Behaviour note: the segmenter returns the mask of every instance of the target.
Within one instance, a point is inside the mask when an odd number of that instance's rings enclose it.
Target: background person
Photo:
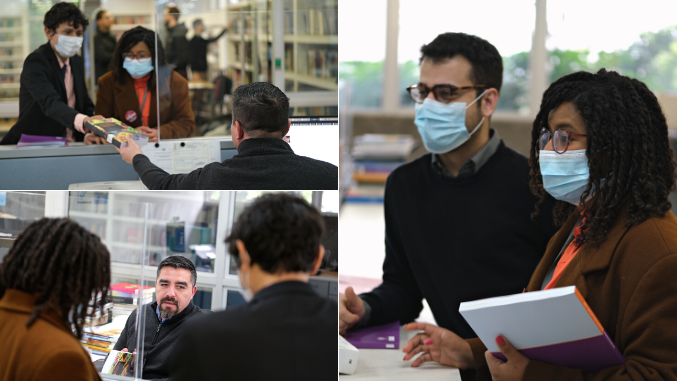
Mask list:
[[[101,76],[108,72],[110,63],[112,60],[116,44],[116,39],[110,32],[110,27],[114,24],[114,20],[106,10],[100,10],[96,15],[96,19],[97,31],[94,37],[94,44],[95,52],[94,56],[95,62],[95,79],[97,84]]]
[[[206,39],[201,36],[204,31],[204,24],[202,19],[198,19],[193,22],[194,35],[190,42],[190,64],[194,82],[195,81],[206,81],[208,68],[207,57],[207,49],[209,44],[215,42],[227,32],[226,28],[218,35],[215,37]]]
[[[283,139],[290,127],[289,112],[289,100],[281,90],[272,84],[263,82],[257,82],[237,87],[233,95],[233,121],[231,129],[234,146],[238,151],[237,155],[220,163],[212,163],[186,174],[170,175],[149,161],[135,142],[131,141],[128,147],[119,149],[123,160],[132,165],[148,189],[172,189],[219,190],[248,189],[271,190],[295,190],[304,189],[323,190],[338,189],[338,168],[333,164],[297,155]]]
[[[83,123],[90,118],[98,119],[102,116],[87,117],[94,114],[94,106],[88,95],[84,75],[84,60],[77,54],[82,47],[83,35],[89,21],[73,3],[57,3],[44,15],[44,32],[48,42],[34,51],[25,59],[20,79],[19,112],[18,121],[1,140],[0,144],[17,144],[22,134],[48,136],[66,137],[70,141],[82,141],[87,130]]]
[[[179,352],[172,371],[172,380],[223,380],[225,368],[230,378],[241,380],[334,380],[337,376],[336,324],[337,308],[336,303],[317,295],[307,283],[310,276],[318,271],[325,251],[320,242],[325,228],[320,212],[301,198],[283,194],[268,194],[260,197],[245,209],[226,240],[229,254],[234,257],[238,268],[238,276],[247,304],[199,318],[188,323],[180,339]]]
[[[530,185],[539,198],[536,210],[547,199],[556,199],[557,203],[553,211],[556,223],[564,224],[549,243],[542,260],[531,278],[526,291],[533,291],[575,285],[626,361],[625,365],[612,366],[593,374],[580,370],[529,360],[510,345],[510,337],[497,336],[496,342],[509,361],[504,362],[492,356],[479,339],[462,340],[452,332],[430,325],[414,323],[405,329],[424,329],[425,333],[417,335],[403,349],[410,355],[425,351],[416,362],[435,361],[454,366],[478,368],[478,380],[659,380],[677,380],[677,330],[677,284],[673,281],[677,268],[677,219],[670,209],[669,193],[675,189],[676,165],[669,141],[666,121],[655,95],[640,81],[601,69],[598,73],[578,72],[562,77],[551,85],[544,93],[539,112],[533,124],[530,163],[532,172]]]
[[[176,342],[188,319],[203,311],[192,303],[192,299],[197,290],[196,284],[197,274],[194,266],[191,261],[184,257],[176,255],[165,258],[158,266],[155,288],[156,302],[146,305],[144,340],[143,378],[154,380],[168,380],[170,376],[170,367],[176,351]],[[137,339],[135,332],[137,310],[134,310],[129,317],[114,349],[135,352]]]
[[[171,64],[175,66],[175,70],[187,80],[187,73],[186,68],[189,62],[190,47],[186,35],[188,31],[184,23],[177,23],[180,16],[180,10],[175,6],[165,7],[163,18],[167,32],[167,61]]]
[[[187,81],[165,64],[164,49],[158,39],[158,54],[159,70],[154,70],[155,62],[155,32],[139,26],[124,33],[117,44],[111,67],[112,71],[103,76],[99,81],[97,96],[96,112],[107,117],[112,117],[138,130],[149,138],[150,143],[158,140],[157,91],[156,81],[159,76],[161,98],[160,105],[161,139],[183,138],[191,136],[196,127],[191,106]],[[89,144],[102,144],[107,142],[103,139],[90,132],[84,140]]]
[[[80,343],[87,314],[87,307],[93,294],[107,295],[110,282],[110,254],[99,238],[71,220],[44,218],[30,224],[19,235],[0,265],[0,366],[0,381],[25,380],[83,381],[101,380],[89,356]],[[102,298],[98,304],[101,308],[105,302]]]
[[[527,159],[506,146],[489,123],[498,102],[503,76],[502,58],[494,46],[478,37],[461,33],[443,33],[421,48],[420,82],[409,88],[410,94],[417,103],[415,122],[427,150],[431,152],[394,170],[387,180],[384,200],[385,222],[385,255],[382,284],[370,292],[356,296],[351,286],[339,298],[339,331],[398,321],[403,324],[414,321],[421,312],[425,298],[438,324],[464,338],[477,336],[458,311],[461,302],[521,292],[540,260],[547,243],[556,230],[550,216],[552,201],[542,205],[543,217],[534,221],[531,217],[536,199],[528,187],[529,171]],[[473,371],[462,370],[461,375],[464,380],[474,380]]]

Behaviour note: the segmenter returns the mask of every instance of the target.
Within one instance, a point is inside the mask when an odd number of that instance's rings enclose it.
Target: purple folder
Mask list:
[[[400,326],[399,322],[394,322],[383,325],[371,327],[347,332],[344,336],[345,339],[357,348],[370,349],[399,349],[400,335]]]
[[[40,146],[67,146],[68,144],[66,137],[43,136],[22,134],[20,139],[18,143],[17,142],[17,147]]]
[[[608,367],[625,364],[625,360],[616,347],[608,335],[606,331],[601,335],[580,340],[532,348],[527,348],[521,349],[518,351],[530,359],[552,364],[555,364],[571,368],[582,369],[588,372],[597,372]],[[492,352],[493,356],[507,362],[506,357],[500,352]]]

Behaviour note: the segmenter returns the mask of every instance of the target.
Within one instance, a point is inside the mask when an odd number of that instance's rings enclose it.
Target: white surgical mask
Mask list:
[[[83,39],[82,37],[75,37],[62,35],[58,35],[58,42],[55,46],[56,51],[63,57],[69,58],[75,55],[80,49],[82,47]]]

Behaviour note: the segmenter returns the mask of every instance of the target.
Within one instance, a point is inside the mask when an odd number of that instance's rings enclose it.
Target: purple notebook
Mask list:
[[[344,336],[345,339],[358,349],[399,349],[400,335],[400,326],[399,322],[394,322],[388,324],[366,328],[354,331],[347,332]]]
[[[66,137],[42,136],[22,134],[20,139],[18,143],[17,142],[17,147],[40,146],[67,146],[68,144]]]

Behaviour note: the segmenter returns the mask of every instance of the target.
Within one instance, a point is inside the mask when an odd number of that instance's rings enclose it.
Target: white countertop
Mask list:
[[[410,366],[414,359],[407,361],[402,361],[404,354],[402,350],[409,338],[414,336],[417,332],[407,332],[400,328],[400,348],[392,350],[382,349],[359,349],[359,357],[356,372],[352,375],[338,375],[344,381],[373,380],[385,380],[389,381],[410,380],[415,380],[422,379],[428,381],[442,380],[449,381],[461,381],[461,377],[457,368],[450,367],[431,362],[423,364],[417,368],[413,368]]]

